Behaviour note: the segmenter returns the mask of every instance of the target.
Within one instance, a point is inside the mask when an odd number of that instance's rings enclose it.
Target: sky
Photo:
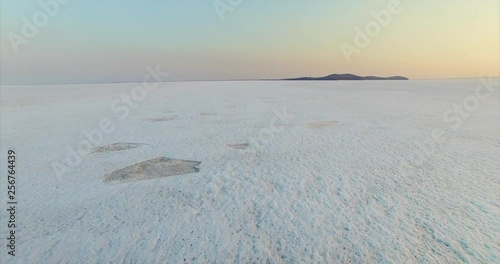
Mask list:
[[[281,78],[307,76],[321,76],[333,73],[351,73],[361,75],[393,76],[400,75],[415,79],[461,78],[500,75],[500,8],[498,0],[291,0],[40,0],[0,0],[0,83],[5,84],[82,83],[139,81],[147,74],[146,67],[159,67],[170,74],[171,80],[224,80]]]

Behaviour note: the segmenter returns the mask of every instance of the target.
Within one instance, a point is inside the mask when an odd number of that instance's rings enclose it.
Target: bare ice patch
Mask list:
[[[92,153],[101,153],[108,152],[119,151],[136,148],[142,145],[146,145],[145,144],[137,143],[116,143],[107,145],[104,146],[100,146],[93,149]]]
[[[308,123],[308,127],[311,128],[320,128],[332,126],[337,123],[339,123],[336,121],[316,121]]]
[[[199,172],[198,166],[202,162],[185,160],[174,159],[163,157],[159,157],[157,158],[137,163],[127,167],[113,171],[103,178],[103,182],[123,182],[145,180],[193,173]]]
[[[228,144],[227,146],[232,148],[235,149],[245,149],[249,147],[251,145],[247,143],[239,143],[237,144]]]
[[[163,117],[150,119],[147,119],[152,122],[159,122],[168,121],[175,120],[177,116],[167,116]]]
[[[207,112],[205,113],[200,113],[200,115],[205,116],[212,116],[217,114],[215,113]]]

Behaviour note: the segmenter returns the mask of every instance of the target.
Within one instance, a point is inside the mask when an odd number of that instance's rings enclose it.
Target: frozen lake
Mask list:
[[[500,196],[500,130],[498,81],[485,80],[288,82],[284,81],[213,82],[181,82],[163,83],[144,94],[134,87],[141,84],[114,84],[1,86],[1,165],[6,168],[6,150],[15,149],[17,160],[17,255],[14,259],[3,253],[1,263],[31,263],[196,263],[336,263],[340,262],[429,263],[496,263],[500,257]],[[2,223],[0,229],[6,237],[8,227]],[[0,217],[7,220],[8,212],[3,208]],[[6,175],[1,181],[5,193]]]

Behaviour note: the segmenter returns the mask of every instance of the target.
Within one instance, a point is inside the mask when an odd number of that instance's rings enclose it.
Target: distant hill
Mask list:
[[[321,77],[306,77],[292,78],[282,79],[285,80],[301,80],[305,81],[312,80],[409,80],[408,78],[401,76],[384,77],[370,76],[359,76],[352,74],[332,74],[327,76]]]

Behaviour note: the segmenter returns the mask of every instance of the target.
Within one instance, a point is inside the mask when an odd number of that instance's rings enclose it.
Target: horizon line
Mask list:
[[[0,85],[16,86],[31,85],[74,85],[97,84],[116,84],[137,83],[141,83],[144,81],[112,81],[94,82],[71,82],[37,83],[4,83],[0,82]],[[162,81],[157,83],[178,82],[220,82],[243,81],[300,81],[302,80],[280,79],[209,79],[205,80],[178,80]],[[500,78],[500,75],[496,76],[492,76],[484,75],[485,76],[463,77],[457,77],[435,78],[423,78],[413,79],[407,78],[411,81],[419,81],[442,80],[459,80],[478,79],[486,77],[495,78]],[[314,81],[333,81],[331,82],[340,81],[361,81],[359,80],[311,80]],[[362,80],[365,81],[385,81],[383,80]],[[291,78],[298,78],[296,77],[288,77]],[[390,81],[395,81],[394,79]]]

